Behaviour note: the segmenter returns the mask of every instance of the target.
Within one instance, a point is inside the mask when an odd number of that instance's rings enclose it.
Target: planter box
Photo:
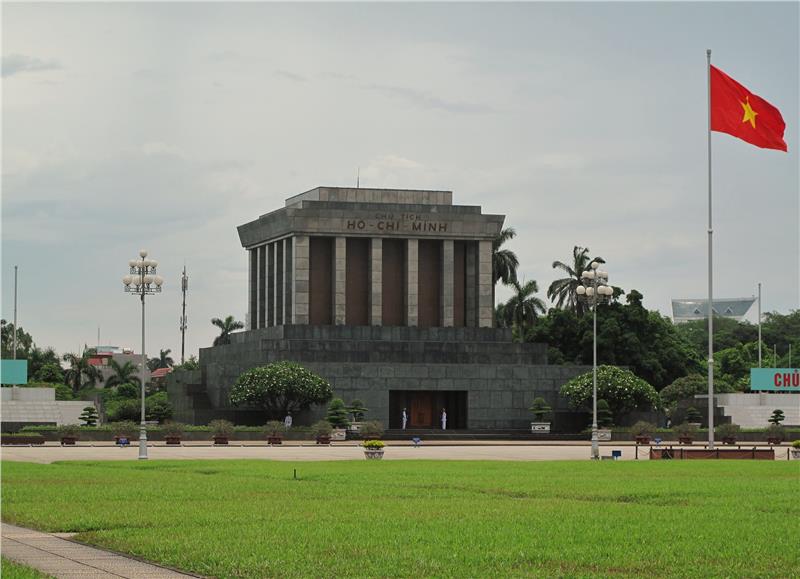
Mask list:
[[[800,449],[791,448],[791,455],[793,459],[800,459]]]
[[[384,449],[364,449],[365,457],[369,460],[382,460],[384,453]]]
[[[678,448],[673,449],[663,448],[657,449],[651,448],[649,457],[651,460],[668,459],[737,459],[774,460],[775,456],[774,449],[724,449],[718,448],[711,450],[707,449],[695,448],[690,449]]]
[[[2,445],[6,446],[11,445],[43,445],[45,441],[44,437],[40,436],[15,436],[13,437],[2,437]]]
[[[599,441],[611,441],[612,437],[612,430],[610,429],[598,429],[597,432]]]
[[[768,437],[767,439],[767,443],[771,445],[781,444],[782,440],[781,438],[777,437]]]
[[[229,440],[227,436],[214,436],[213,438],[215,446],[216,445],[227,445],[229,444]]]
[[[321,445],[330,445],[331,441],[331,437],[327,435],[316,436],[316,444]]]
[[[650,444],[650,436],[635,436],[635,441],[637,445],[646,445]]]
[[[181,437],[177,436],[165,436],[165,440],[167,445],[180,445],[181,441]]]
[[[551,422],[531,422],[531,433],[549,433],[551,428]]]
[[[728,445],[732,445],[736,444],[736,438],[734,437],[723,437],[722,440],[723,444]]]
[[[271,445],[281,445],[282,443],[282,437],[280,436],[269,436],[267,439],[268,444]]]
[[[346,440],[347,429],[339,428],[335,428],[331,435],[331,440],[342,441]]]
[[[693,443],[693,437],[687,437],[679,437],[679,443],[683,445],[692,445]]]
[[[62,446],[67,445],[75,445],[76,443],[77,437],[62,437],[61,440],[61,444]]]

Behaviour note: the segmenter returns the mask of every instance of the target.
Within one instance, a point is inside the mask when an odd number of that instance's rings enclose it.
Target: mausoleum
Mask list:
[[[484,214],[479,206],[454,205],[451,191],[319,187],[287,199],[284,206],[238,227],[239,237],[247,256],[248,277],[246,330],[233,335],[230,344],[200,350],[200,373],[177,373],[168,381],[178,420],[202,424],[216,417],[227,417],[239,423],[264,423],[262,413],[229,407],[228,394],[239,373],[252,367],[282,360],[297,361],[330,381],[337,397],[362,400],[370,410],[366,418],[381,420],[391,428],[399,428],[403,408],[407,409],[411,428],[436,428],[442,408],[447,410],[449,429],[504,429],[529,427],[531,402],[535,396],[544,396],[559,414],[569,411],[558,395],[560,385],[587,368],[547,365],[547,345],[513,343],[510,329],[494,328],[492,243],[502,228],[505,216]],[[300,420],[315,420],[324,408]]]

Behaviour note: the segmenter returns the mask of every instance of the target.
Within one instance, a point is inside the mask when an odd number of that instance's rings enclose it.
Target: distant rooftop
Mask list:
[[[347,202],[401,204],[438,205],[452,205],[452,191],[424,190],[395,189],[357,188],[325,187],[317,187],[306,192],[288,198],[285,203],[287,207],[305,201]]]
[[[673,299],[672,304],[673,320],[677,323],[694,320],[707,318],[708,306],[708,299]],[[756,299],[755,297],[748,297],[744,298],[722,298],[713,300],[713,313],[718,316],[730,318],[741,321],[752,306]]]

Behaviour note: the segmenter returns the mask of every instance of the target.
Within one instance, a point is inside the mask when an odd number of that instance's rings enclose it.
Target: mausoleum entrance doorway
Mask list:
[[[408,415],[407,429],[440,429],[442,408],[446,409],[447,415],[447,429],[467,429],[467,409],[468,391],[420,391],[408,390],[404,391],[392,390],[390,394],[390,412],[389,429],[402,429],[402,412],[404,407]]]

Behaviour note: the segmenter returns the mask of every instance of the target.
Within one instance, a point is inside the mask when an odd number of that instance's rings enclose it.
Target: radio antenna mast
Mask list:
[[[360,167],[358,167],[357,170],[357,182],[356,187],[357,189],[360,188]]]
[[[181,364],[184,364],[185,358],[185,332],[187,328],[186,305],[186,293],[188,289],[188,277],[186,273],[186,267],[184,263],[184,266],[181,280],[182,298],[182,312],[180,320],[181,340]]]

